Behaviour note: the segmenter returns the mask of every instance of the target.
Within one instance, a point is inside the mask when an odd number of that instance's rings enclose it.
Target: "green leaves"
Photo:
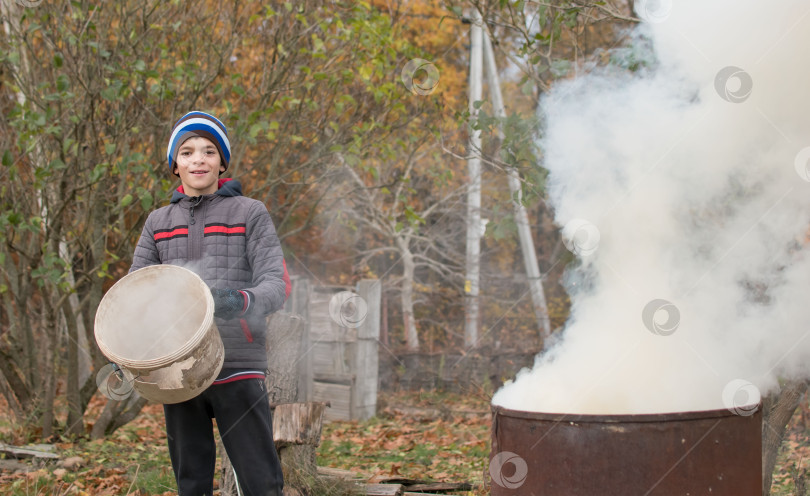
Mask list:
[[[154,203],[154,199],[151,192],[145,189],[139,188],[140,201],[142,209],[145,211],[149,211],[152,207]]]
[[[50,244],[46,243],[42,249],[42,254],[40,264],[31,271],[31,273],[37,285],[41,287],[46,284],[59,285],[63,285],[67,284],[67,276],[66,272],[68,268],[67,262],[61,258],[55,249]]]
[[[404,209],[404,213],[411,226],[415,227],[421,224],[425,224],[425,219],[415,212],[413,208],[409,205],[406,205]]]

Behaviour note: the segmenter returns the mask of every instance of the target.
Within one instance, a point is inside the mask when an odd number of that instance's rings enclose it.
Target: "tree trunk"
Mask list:
[[[66,395],[68,410],[67,423],[66,430],[68,434],[79,436],[84,435],[83,411],[81,407],[79,380],[79,330],[76,316],[69,300],[65,300],[62,306],[64,322],[67,329],[67,372]]]
[[[401,261],[403,265],[403,278],[401,284],[401,302],[404,328],[405,332],[406,347],[410,351],[418,351],[420,347],[420,342],[416,327],[414,316],[413,291],[415,270],[415,265],[412,254],[409,248],[407,239],[399,238],[397,240],[401,255]]]
[[[18,420],[22,420],[31,406],[33,400],[24,380],[18,373],[17,369],[13,367],[12,357],[2,350],[0,350],[0,378],[8,387],[3,390],[5,396],[14,411],[18,413]]]
[[[116,430],[134,419],[146,404],[147,400],[139,396],[135,390],[126,400],[119,401],[113,400],[108,400],[102,412],[96,420],[91,431],[91,439],[100,439],[112,433]]]
[[[780,390],[763,400],[762,446],[763,450],[762,463],[763,483],[762,492],[763,496],[769,495],[772,482],[773,471],[787,427],[803,395],[808,387],[808,383],[804,381],[791,380],[786,382]]]
[[[465,349],[477,346],[480,323],[479,281],[480,275],[480,248],[482,229],[480,209],[481,205],[481,174],[480,170],[481,130],[472,128],[478,117],[477,102],[482,100],[482,89],[483,63],[481,15],[477,7],[473,7],[473,20],[471,27],[469,89],[470,134],[468,151],[468,163],[469,185],[467,203],[466,273],[465,290]]]
[[[46,439],[52,436],[55,418],[54,411],[54,402],[57,385],[56,377],[58,368],[59,346],[59,338],[57,330],[57,315],[51,303],[46,303],[43,318],[42,326],[45,331],[45,352],[43,356],[47,358],[41,361],[41,372],[44,382],[41,399],[39,402],[40,423],[42,430],[42,438]]]

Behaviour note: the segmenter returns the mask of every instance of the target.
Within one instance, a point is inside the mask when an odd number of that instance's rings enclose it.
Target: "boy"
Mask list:
[[[240,487],[245,495],[281,496],[283,484],[281,468],[273,442],[271,417],[264,380],[267,363],[265,347],[266,315],[281,308],[290,289],[279,240],[267,209],[261,202],[242,196],[239,181],[218,178],[228,168],[231,152],[226,127],[215,116],[194,110],[180,118],[173,127],[167,150],[169,169],[183,183],[173,194],[170,204],[154,211],[148,216],[136,248],[130,272],[149,265],[165,263],[184,266],[194,271],[210,286],[215,304],[214,316],[225,347],[224,367],[212,385],[197,397],[182,403],[164,405],[170,456],[180,496],[212,495],[216,450],[211,419],[215,418],[226,450],[233,464]]]

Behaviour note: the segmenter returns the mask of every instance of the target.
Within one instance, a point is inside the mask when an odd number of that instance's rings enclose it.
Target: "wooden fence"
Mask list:
[[[362,280],[354,287],[313,285],[307,278],[293,278],[293,291],[284,310],[303,317],[306,329],[297,357],[299,401],[318,401],[331,403],[325,414],[327,420],[363,420],[376,415],[377,391],[420,390],[442,390],[454,392],[490,394],[525,367],[531,367],[538,350],[484,350],[467,353],[415,353],[395,352],[379,346],[381,289],[379,280]]]
[[[380,353],[380,389],[386,391],[413,390],[439,390],[460,393],[491,394],[507,381],[513,378],[523,368],[532,366],[538,350],[520,351],[485,351],[464,354],[456,353]]]
[[[380,284],[378,280],[363,280],[355,287],[325,286],[314,286],[305,278],[293,278],[293,291],[285,308],[288,312],[302,316],[306,323],[306,331],[302,344],[298,363],[299,381],[299,394],[306,401],[322,401],[331,404],[324,415],[327,420],[365,420],[375,415],[378,386],[378,351],[380,327]]]

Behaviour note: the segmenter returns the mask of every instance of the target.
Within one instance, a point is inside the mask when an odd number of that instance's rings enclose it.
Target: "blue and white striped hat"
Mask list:
[[[192,137],[204,137],[213,142],[219,151],[225,170],[228,167],[231,153],[227,130],[224,124],[214,116],[200,111],[191,111],[178,120],[173,127],[167,150],[167,157],[171,173],[173,172],[178,148],[188,139]]]

